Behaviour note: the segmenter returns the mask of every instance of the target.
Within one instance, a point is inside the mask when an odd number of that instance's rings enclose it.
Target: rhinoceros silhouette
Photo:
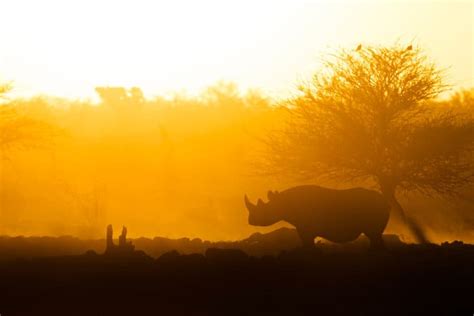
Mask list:
[[[371,250],[384,248],[382,236],[389,218],[390,206],[381,194],[375,191],[359,188],[355,188],[344,190],[331,189],[313,185],[305,185],[291,188],[280,192],[268,191],[268,203],[264,203],[260,198],[256,204],[251,203],[245,194],[245,204],[249,212],[248,221],[250,225],[259,226],[268,226],[281,221],[285,221],[295,226],[304,247],[313,246],[315,237],[321,237],[330,241],[341,243],[355,240],[362,232],[369,238]]]

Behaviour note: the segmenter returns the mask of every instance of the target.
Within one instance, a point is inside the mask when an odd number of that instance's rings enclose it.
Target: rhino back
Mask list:
[[[389,208],[382,195],[377,192],[361,188],[356,188],[344,190],[329,189],[311,185],[305,185],[291,188],[285,191],[281,192],[283,198],[284,208],[289,222],[295,225],[302,226],[312,226],[316,229],[343,230],[356,230],[368,227],[385,226],[388,220]]]

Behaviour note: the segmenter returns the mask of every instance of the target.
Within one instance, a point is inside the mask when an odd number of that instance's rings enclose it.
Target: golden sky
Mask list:
[[[189,1],[103,0],[2,0],[0,15],[0,81],[13,81],[16,95],[28,95],[40,93],[70,97],[89,97],[94,95],[94,86],[112,85],[140,86],[148,96],[184,89],[193,94],[221,79],[234,81],[243,88],[256,87],[272,95],[284,95],[291,91],[297,81],[306,77],[316,68],[319,56],[339,47],[354,47],[358,44],[391,44],[398,40],[405,42],[413,41],[422,46],[441,67],[449,67],[449,82],[457,86],[474,86],[473,59],[473,13],[474,1],[300,1],[296,0],[280,1],[213,1],[209,0]]]

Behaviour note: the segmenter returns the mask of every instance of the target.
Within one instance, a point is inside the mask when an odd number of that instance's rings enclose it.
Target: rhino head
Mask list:
[[[281,203],[279,203],[280,197],[278,192],[269,191],[267,194],[268,202],[266,203],[259,199],[256,204],[253,204],[248,198],[246,194],[244,198],[246,207],[249,212],[248,223],[254,226],[268,226],[276,223],[283,219],[281,215],[280,209]]]

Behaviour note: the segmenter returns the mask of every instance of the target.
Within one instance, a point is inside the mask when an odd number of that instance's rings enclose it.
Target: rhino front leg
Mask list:
[[[386,249],[385,244],[383,239],[383,235],[380,233],[365,233],[365,235],[369,238],[370,244],[369,251],[382,251]]]
[[[302,242],[302,246],[305,248],[309,248],[314,247],[314,240],[316,236],[314,233],[310,232],[309,231],[302,228],[297,228],[297,231],[300,238]]]

